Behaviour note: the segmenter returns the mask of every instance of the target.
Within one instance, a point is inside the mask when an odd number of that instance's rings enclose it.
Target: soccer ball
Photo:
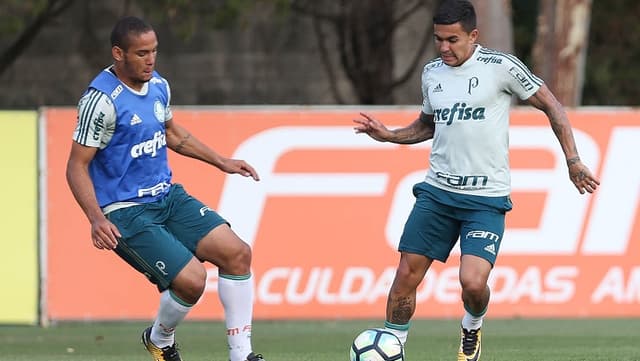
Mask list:
[[[399,339],[391,332],[380,329],[366,329],[355,338],[350,349],[350,361],[404,361],[404,356],[403,347]]]

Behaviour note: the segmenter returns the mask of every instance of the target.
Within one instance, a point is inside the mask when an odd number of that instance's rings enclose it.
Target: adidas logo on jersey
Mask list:
[[[134,125],[138,124],[142,122],[142,120],[135,112],[130,121],[130,125]]]
[[[434,94],[435,93],[438,92],[442,92],[443,90],[443,89],[440,83],[433,89]]]
[[[495,249],[495,245],[493,244],[489,244],[483,249],[486,251],[492,254],[492,255],[496,255]]]

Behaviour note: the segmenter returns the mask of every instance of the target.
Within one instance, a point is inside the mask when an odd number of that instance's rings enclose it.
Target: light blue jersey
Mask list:
[[[510,195],[509,146],[508,132],[509,128],[509,112],[513,93],[521,99],[526,99],[536,93],[543,81],[532,74],[526,66],[514,56],[477,46],[471,57],[460,66],[450,67],[439,58],[425,65],[422,76],[423,113],[434,115],[435,131],[430,158],[430,165],[425,181],[433,186],[456,193],[492,197]]]
[[[123,202],[147,203],[160,199],[170,187],[172,174],[168,165],[165,123],[171,117],[169,105],[170,92],[167,82],[156,71],[140,93],[125,86],[109,69],[105,69],[92,82],[79,104],[78,126],[74,135],[74,140],[82,145],[100,147],[89,166],[89,170],[100,207]]]

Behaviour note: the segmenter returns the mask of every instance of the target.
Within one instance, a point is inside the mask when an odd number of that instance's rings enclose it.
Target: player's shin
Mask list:
[[[240,276],[219,274],[218,288],[219,296],[225,312],[225,322],[227,330],[227,337],[230,353],[230,361],[244,361],[252,351],[251,340],[252,315],[253,307],[253,281],[251,274]]]
[[[395,324],[388,321],[385,321],[385,330],[390,332],[394,334],[400,341],[403,346],[404,346],[407,340],[410,325],[409,323],[403,324]]]
[[[174,344],[175,340],[175,329],[180,322],[184,319],[193,306],[183,301],[179,298],[170,290],[167,290],[161,293],[159,311],[158,309],[158,314],[154,322],[150,336],[150,340],[157,346],[161,348],[167,346]]]

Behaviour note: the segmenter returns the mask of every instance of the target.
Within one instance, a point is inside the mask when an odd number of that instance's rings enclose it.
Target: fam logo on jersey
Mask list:
[[[488,181],[488,177],[485,175],[467,175],[453,174],[442,172],[436,172],[436,176],[440,182],[459,189],[482,189],[487,185]]]
[[[449,126],[454,121],[460,121],[471,120],[480,121],[485,119],[485,107],[479,107],[475,108],[471,107],[467,107],[466,103],[457,102],[450,108],[446,108],[436,109],[434,112],[434,123],[443,123]]]
[[[115,100],[122,92],[124,89],[122,85],[120,83],[111,93],[110,95],[111,99]]]
[[[160,100],[156,100],[154,104],[154,114],[156,118],[159,122],[164,122],[165,120],[165,108],[161,101]]]
[[[489,231],[483,230],[473,230],[466,233],[466,238],[486,239],[492,242],[486,245],[483,249],[487,252],[495,256],[497,251],[496,245],[500,246],[499,245],[500,241],[500,235]]]
[[[533,89],[533,85],[526,75],[525,75],[518,69],[514,66],[509,69],[509,73],[523,86],[525,90],[529,91]]]

